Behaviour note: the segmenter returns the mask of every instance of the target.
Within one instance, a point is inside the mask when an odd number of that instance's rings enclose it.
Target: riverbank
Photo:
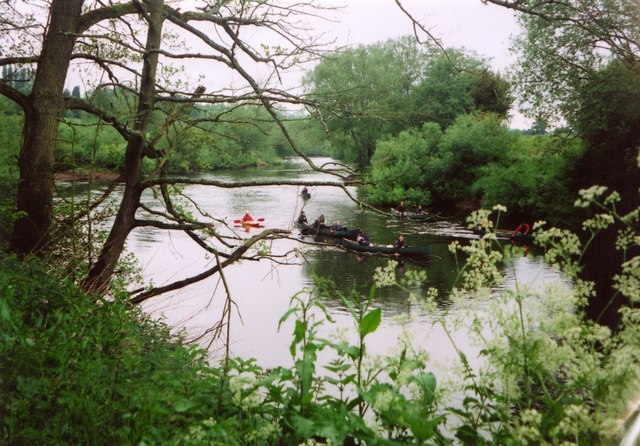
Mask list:
[[[93,171],[95,172],[75,171],[65,171],[61,172],[56,172],[54,175],[55,182],[89,181],[90,180],[100,182],[111,182],[119,180],[121,177],[120,173],[115,172]]]

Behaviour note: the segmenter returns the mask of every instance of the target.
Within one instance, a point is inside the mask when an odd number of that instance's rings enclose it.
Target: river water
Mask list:
[[[414,222],[406,223],[358,208],[340,189],[329,187],[311,187],[311,200],[303,202],[297,187],[282,186],[236,189],[222,189],[203,186],[187,186],[184,191],[205,211],[217,217],[226,216],[229,221],[240,218],[246,209],[256,218],[263,217],[265,228],[290,229],[292,238],[273,242],[270,249],[275,253],[286,253],[298,248],[301,255],[289,255],[283,264],[265,260],[240,262],[224,269],[224,274],[234,302],[230,327],[230,351],[234,355],[246,358],[253,357],[264,367],[290,364],[291,323],[278,329],[279,320],[289,307],[290,297],[313,284],[315,275],[331,279],[346,295],[352,290],[368,296],[376,269],[392,264],[400,274],[414,270],[426,271],[427,279],[423,285],[413,285],[410,291],[422,297],[430,286],[439,290],[438,307],[435,312],[426,310],[409,300],[409,291],[395,287],[382,288],[376,291],[375,305],[382,309],[383,318],[379,329],[368,338],[369,352],[383,354],[395,348],[402,333],[408,333],[415,345],[426,350],[435,363],[445,364],[456,353],[442,326],[433,322],[440,317],[452,318],[474,305],[473,295],[463,302],[450,300],[449,294],[458,274],[458,265],[447,247],[453,239],[464,243],[474,236],[465,227],[462,217],[442,215],[428,223]],[[204,281],[173,293],[152,298],[143,304],[143,309],[153,316],[164,320],[177,331],[183,331],[187,339],[195,339],[209,350],[213,362],[222,354],[224,343],[211,338],[209,331],[220,319],[227,293],[219,276],[215,275]],[[145,279],[158,286],[188,277],[216,264],[215,259],[206,255],[186,235],[155,229],[142,228],[134,231],[127,248],[138,257]],[[300,235],[292,223],[303,206],[311,221],[322,212],[330,223],[338,219],[349,228],[364,228],[373,242],[390,243],[401,233],[405,234],[408,245],[432,244],[434,250],[428,258],[419,262],[408,261],[397,263],[383,257],[362,257],[330,245],[317,246],[305,243],[313,240]],[[210,177],[228,181],[262,178],[322,180],[324,176],[307,168],[303,161],[288,161],[284,166],[216,172]],[[540,287],[551,281],[563,281],[558,274],[547,267],[539,256],[531,252],[520,257],[505,273],[505,287],[513,286],[514,281],[539,283]],[[354,324],[338,296],[322,301],[335,324],[321,328],[321,335],[327,335],[337,329],[352,329]],[[472,359],[479,349],[465,337],[465,329],[452,332],[455,343]],[[245,238],[257,234],[262,228],[237,229],[237,234]]]

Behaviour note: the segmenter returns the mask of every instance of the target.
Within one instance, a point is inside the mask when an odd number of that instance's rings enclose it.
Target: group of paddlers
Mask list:
[[[404,217],[406,213],[406,207],[405,202],[401,200],[398,205],[394,208],[397,213],[401,215],[400,216]],[[417,215],[422,215],[426,213],[422,206],[423,205],[418,205],[414,213]]]
[[[325,225],[326,220],[324,214],[320,214],[310,226],[320,229],[321,228],[327,228],[332,231],[345,231],[349,228],[341,224],[340,220],[337,220],[333,225],[329,226]],[[371,244],[367,235],[361,228],[356,237],[356,241],[359,245],[368,246]],[[395,241],[393,246],[396,251],[406,246],[404,237],[401,233]],[[296,221],[300,224],[309,225],[308,219],[303,209],[301,211]],[[402,206],[405,203],[401,202]]]
[[[336,220],[333,225],[325,225],[326,220],[324,214],[320,214],[314,221],[310,226],[317,228],[327,228],[333,231],[345,231],[349,229],[341,224],[340,220]],[[303,209],[298,216],[297,222],[301,224],[309,225],[308,219]]]

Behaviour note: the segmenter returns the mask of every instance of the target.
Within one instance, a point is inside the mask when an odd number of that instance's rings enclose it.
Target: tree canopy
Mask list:
[[[310,93],[318,105],[313,111],[313,116],[327,126],[330,138],[337,153],[363,167],[368,165],[374,153],[376,141],[383,137],[394,136],[408,128],[419,128],[426,122],[436,122],[444,129],[453,123],[458,115],[478,111],[492,112],[506,117],[512,102],[508,83],[499,74],[490,70],[487,62],[474,55],[453,49],[444,54],[437,48],[422,48],[413,37],[406,37],[344,51],[323,59],[307,77],[307,83]]]

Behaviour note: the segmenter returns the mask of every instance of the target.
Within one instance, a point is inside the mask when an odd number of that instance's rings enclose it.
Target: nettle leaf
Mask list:
[[[420,385],[426,399],[428,403],[432,402],[435,394],[436,382],[436,378],[434,374],[429,372],[424,372],[414,376],[414,381]]]
[[[379,327],[381,320],[381,308],[376,308],[365,315],[362,319],[359,324],[359,331],[361,336],[364,337],[369,334],[375,331]]]
[[[294,416],[294,428],[297,433],[304,438],[310,438],[314,435],[315,431],[315,426],[313,421],[307,418],[299,416]]]
[[[300,320],[296,320],[295,324],[294,333],[294,338],[293,343],[296,344],[300,342],[300,341],[304,339],[304,336],[307,330],[307,323]]]
[[[342,356],[346,355],[353,359],[357,358],[360,354],[360,348],[354,345],[352,345],[346,342],[337,343],[332,345],[339,355]]]

